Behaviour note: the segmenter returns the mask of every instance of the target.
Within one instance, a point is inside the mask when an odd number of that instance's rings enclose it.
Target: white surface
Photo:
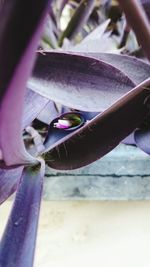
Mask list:
[[[43,202],[41,213],[35,263],[34,267],[92,267],[121,267],[150,267],[150,255],[149,251],[150,243],[150,201],[132,202],[86,202],[80,201],[68,202],[61,202]],[[0,208],[0,234],[1,234],[12,202],[5,202]]]

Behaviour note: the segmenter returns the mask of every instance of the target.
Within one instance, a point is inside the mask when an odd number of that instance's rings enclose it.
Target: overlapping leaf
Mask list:
[[[8,170],[0,169],[0,204],[4,202],[11,194],[15,192],[18,183],[22,173],[22,167],[18,168],[13,169],[15,170]]]
[[[37,232],[37,228],[40,206],[43,181],[44,171],[43,167],[37,166],[29,167],[24,169],[20,184],[17,193],[16,197],[8,223],[0,244],[0,266],[11,267],[32,267],[35,247],[36,236]]]
[[[54,101],[75,109],[86,111],[102,111],[108,107],[120,97],[126,93],[134,87],[134,83],[123,73],[120,70],[109,64],[99,60],[85,56],[70,54],[66,53],[52,52],[48,52],[44,54],[46,55],[39,54],[33,73],[33,76],[28,83],[28,87],[38,93]]]
[[[27,90],[25,97],[24,106],[23,118],[22,123],[22,127],[23,129],[27,126],[31,124],[33,120],[37,117],[44,108],[50,101],[50,100],[36,93],[31,90]]]
[[[35,54],[34,52],[36,48],[42,29],[42,23],[45,16],[46,8],[48,1],[42,0],[37,3],[35,0],[22,2],[16,0],[12,1],[5,1],[0,11],[1,22],[0,33],[0,64],[1,68],[0,77],[0,97],[1,101],[0,114],[0,147],[2,151],[4,161],[7,165],[11,165],[21,163],[26,163],[35,161],[26,151],[22,140],[21,125],[23,106],[25,92],[26,86],[26,82],[30,74],[34,62]],[[26,19],[28,13],[28,20]],[[3,52],[7,50],[7,53]]]
[[[88,55],[94,57],[98,59],[106,62],[114,66],[120,70],[124,73],[137,85],[145,80],[150,77],[150,64],[144,62],[134,57],[124,55],[120,55],[103,53],[88,53]],[[85,55],[87,55],[86,53]]]
[[[80,129],[57,142],[53,148],[51,146],[49,152],[44,155],[48,165],[53,168],[60,169],[72,169],[81,167],[90,163],[99,158],[103,156],[110,151],[119,144],[119,142],[131,133],[146,117],[150,115],[150,110],[148,106],[145,101],[150,94],[150,79],[149,79],[136,87],[132,91],[128,93],[119,100],[109,108],[105,111],[92,120]]]

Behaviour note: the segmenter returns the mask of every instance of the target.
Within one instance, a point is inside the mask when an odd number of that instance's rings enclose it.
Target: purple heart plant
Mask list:
[[[112,42],[110,35],[114,30],[107,29],[111,19],[106,16],[108,10],[111,6],[111,1],[102,1],[101,14],[97,13],[98,8],[93,0],[72,1],[60,0],[62,1],[35,0],[25,1],[15,0],[11,1],[5,0],[0,2],[0,16],[1,20],[0,29],[0,159],[0,203],[4,202],[10,195],[16,191],[15,200],[0,245],[0,267],[32,267],[33,263],[38,221],[42,192],[45,164],[52,168],[62,170],[69,170],[82,167],[93,162],[108,153],[122,141],[136,144],[147,153],[150,154],[150,129],[149,125],[150,111],[150,66],[146,59],[141,60],[137,58],[120,54],[121,50],[116,47],[117,54],[105,53],[101,46],[105,47],[105,40]],[[145,14],[141,4],[133,0],[127,1],[119,0],[121,16],[125,13],[128,24],[133,28],[138,40],[138,47],[150,61],[150,32],[149,21]],[[61,30],[60,19],[67,4],[74,12],[65,30]],[[144,0],[143,7],[147,10],[150,5],[150,1]],[[131,15],[130,3],[132,7],[132,17]],[[43,49],[47,43],[48,49]],[[88,25],[85,30],[83,25]],[[116,23],[120,23],[117,18]],[[91,33],[87,32],[91,28]],[[122,39],[120,35],[119,43]]]

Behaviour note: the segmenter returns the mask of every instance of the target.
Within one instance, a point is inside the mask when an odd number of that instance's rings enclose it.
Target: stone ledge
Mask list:
[[[77,170],[61,172],[57,171],[47,168],[46,173],[44,188],[44,200],[68,200],[70,199],[79,200],[137,200],[150,199],[150,157],[136,147],[123,145],[121,144],[115,149],[103,158],[92,164],[83,168]]]
[[[46,176],[63,175],[69,174],[70,175],[87,175],[85,174],[92,175],[108,175],[119,176],[128,175],[132,176],[139,175],[145,176],[143,175],[150,175],[150,156],[149,156],[145,153],[136,147],[132,146],[129,146],[121,144],[116,148],[101,159],[83,168],[77,169],[78,170],[66,171],[56,171],[52,169],[48,168],[47,168],[46,172]]]
[[[119,178],[94,176],[61,176],[57,177],[53,177],[46,179],[45,183],[44,192],[44,199],[47,200],[71,200],[69,199],[76,200],[139,200],[150,199],[150,177],[142,177],[137,176],[133,177],[129,177],[123,176]]]

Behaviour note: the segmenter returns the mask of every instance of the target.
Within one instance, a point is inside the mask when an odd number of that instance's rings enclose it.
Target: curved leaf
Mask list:
[[[150,64],[144,62],[136,58],[129,56],[124,55],[120,55],[105,53],[88,53],[87,55],[91,56],[100,60],[102,60],[112,65],[117,68],[124,73],[137,85],[145,80],[150,77]]]
[[[55,118],[59,116],[59,111],[57,109],[56,104],[52,101],[49,100],[49,101],[45,107],[41,111],[37,117],[37,119],[47,124],[51,124],[49,123]]]
[[[44,54],[46,55],[39,54],[33,73],[33,76],[30,80],[28,84],[29,88],[46,97],[54,101],[62,104],[71,108],[77,109],[79,110],[96,112],[104,110],[108,107],[120,97],[129,91],[134,87],[134,83],[123,73],[116,68],[109,64],[99,60],[92,58],[84,56],[64,53],[54,52],[48,52]]]
[[[0,204],[1,204],[12,194],[16,191],[17,185],[21,176],[22,172],[22,167],[11,170],[8,170],[0,169]]]
[[[28,89],[25,96],[24,110],[23,114],[22,127],[23,129],[29,125],[30,125],[33,120],[38,116],[47,105],[50,101],[50,100],[36,93],[31,90]]]
[[[92,120],[80,129],[74,132],[72,135],[60,140],[60,142],[57,142],[55,147],[47,153],[44,156],[49,166],[56,169],[72,169],[81,167],[93,162],[94,161],[108,153],[110,151],[115,147],[139,125],[150,113],[149,106],[145,103],[145,99],[150,95],[150,78],[147,81],[134,88],[133,90],[124,96],[109,108],[105,111]]]
[[[34,167],[25,168],[23,173],[19,187],[17,191],[16,198],[3,236],[0,245],[0,266],[11,267],[9,266],[20,267],[33,267],[33,262],[35,246],[37,230],[38,221],[40,206],[44,174],[43,169],[38,166]]]
[[[19,0],[15,0],[13,1],[5,1],[1,10],[0,11],[1,22],[0,33],[0,64],[1,68],[0,77],[0,97],[1,101],[0,118],[0,147],[2,151],[5,163],[8,165],[14,165],[12,164],[35,162],[35,160],[26,152],[22,138],[21,125],[24,98],[27,80],[30,75],[33,65],[35,57],[35,52],[42,30],[43,18],[44,20],[48,0],[34,1],[36,0],[20,2]],[[3,52],[7,50],[7,55]]]

